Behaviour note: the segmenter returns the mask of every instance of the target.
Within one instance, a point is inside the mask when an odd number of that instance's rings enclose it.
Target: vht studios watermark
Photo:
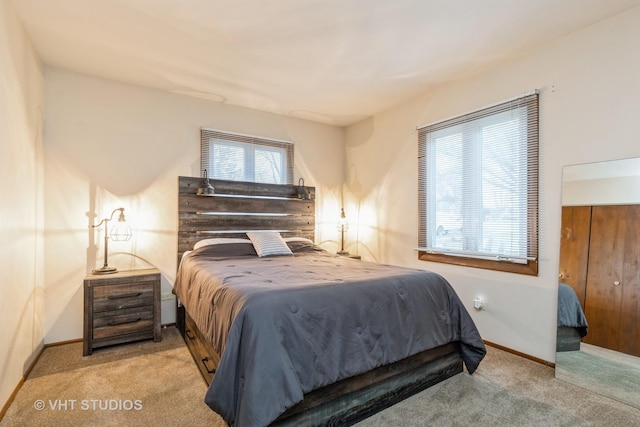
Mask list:
[[[119,399],[84,399],[80,400],[74,399],[49,399],[45,400],[36,400],[33,405],[35,409],[39,411],[47,409],[53,411],[72,411],[77,410],[90,411],[138,411],[143,409],[143,405],[141,400]]]

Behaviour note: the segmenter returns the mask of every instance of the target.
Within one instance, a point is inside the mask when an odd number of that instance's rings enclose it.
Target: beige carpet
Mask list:
[[[442,382],[363,421],[358,427],[420,426],[441,427],[475,426],[532,427],[562,426],[623,427],[640,427],[640,410],[556,379],[552,368],[488,346],[488,354],[473,376],[463,373]]]
[[[167,426],[227,426],[222,420],[203,403],[206,386],[189,352],[175,327],[163,329],[163,341],[156,343],[148,341],[96,350],[91,356],[82,357],[82,342],[46,348],[33,370],[0,423],[0,426],[140,426],[144,425]]]
[[[163,329],[163,341],[159,343],[149,341],[97,350],[91,356],[82,357],[82,343],[47,348],[1,421],[0,426],[103,426],[107,425],[130,426],[150,425],[165,426],[225,426],[222,420],[203,403],[205,384],[176,328]],[[554,378],[554,370],[489,346],[487,356],[474,376],[462,373],[418,394],[359,423],[357,427],[420,426],[605,426],[640,426],[640,410],[600,396]]]

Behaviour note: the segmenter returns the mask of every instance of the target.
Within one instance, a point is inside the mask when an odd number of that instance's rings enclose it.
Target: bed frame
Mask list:
[[[582,338],[579,332],[578,328],[562,326],[558,326],[557,331],[556,352],[575,351],[579,351],[581,343]]]
[[[315,230],[315,188],[302,185],[280,185],[218,180],[209,180],[215,189],[215,196],[197,196],[197,189],[203,182],[203,178],[179,177],[178,212],[178,263],[185,251],[191,250],[196,241],[210,237],[246,237],[245,232],[255,230],[277,230],[284,236],[300,236],[314,240]],[[402,360],[315,390],[305,395],[304,400],[282,414],[272,425],[291,426],[351,425],[412,395],[463,371],[463,367],[458,342],[422,352]],[[220,357],[199,330],[183,306],[177,301],[176,323],[205,381],[209,385],[215,373]]]

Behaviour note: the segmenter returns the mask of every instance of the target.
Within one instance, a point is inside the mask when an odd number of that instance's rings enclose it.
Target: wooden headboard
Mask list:
[[[315,230],[315,188],[301,185],[283,185],[208,179],[215,189],[215,196],[196,196],[198,187],[202,184],[204,178],[194,177],[178,177],[179,190],[178,195],[178,264],[184,252],[192,249],[195,242],[206,238],[217,237],[246,237],[246,231],[265,230],[278,230],[284,237],[297,236],[304,237],[314,240]]]

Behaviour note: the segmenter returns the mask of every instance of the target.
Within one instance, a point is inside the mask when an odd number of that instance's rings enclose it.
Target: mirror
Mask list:
[[[640,408],[640,158],[567,166],[563,170],[562,195],[562,215],[558,304],[558,325],[556,367],[557,378],[627,404]],[[587,320],[588,328],[581,323],[581,315]]]

